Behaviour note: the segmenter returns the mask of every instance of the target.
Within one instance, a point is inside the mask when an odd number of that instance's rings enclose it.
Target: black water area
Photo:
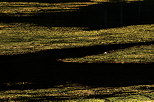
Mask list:
[[[76,10],[68,12],[64,12],[61,10],[56,10],[59,11],[61,12],[54,12],[55,10],[45,10],[41,12],[43,13],[36,13],[30,16],[23,17],[23,16],[18,17],[16,16],[2,15],[1,13],[0,18],[0,22],[10,23],[13,22],[20,22],[33,23],[41,26],[58,27],[86,27],[90,29],[88,30],[95,30],[104,28],[119,27],[131,25],[151,24],[153,24],[154,22],[154,3],[149,1],[150,2],[135,2],[127,3],[123,2],[117,3],[109,2],[105,2],[93,5],[82,7]]]

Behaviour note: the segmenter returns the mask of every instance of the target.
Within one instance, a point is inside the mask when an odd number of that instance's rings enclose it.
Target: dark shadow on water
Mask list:
[[[154,8],[153,3],[138,2],[126,3],[111,3],[107,2],[109,3],[101,3],[84,7],[80,7],[80,9],[73,11],[68,12],[64,12],[59,10],[61,12],[53,12],[57,10],[46,10],[42,11],[42,13],[37,13],[31,16],[22,17],[18,17],[2,15],[0,17],[0,22],[4,22],[8,23],[15,22],[22,22],[33,23],[41,26],[58,27],[86,27],[90,28],[87,30],[95,30],[105,28],[119,27],[131,25],[144,24],[153,24],[154,22]]]
[[[154,44],[153,40],[152,42],[147,42],[131,43],[123,44],[103,45],[84,47],[73,48],[59,49],[47,50],[34,53],[30,53],[21,55],[8,56],[2,55],[4,56],[0,56],[0,63],[2,67],[1,68],[0,75],[1,83],[8,82],[21,82],[25,81],[34,83],[30,85],[16,86],[11,86],[9,87],[3,84],[1,84],[1,86],[3,90],[12,89],[26,89],[45,88],[53,86],[57,84],[63,84],[68,82],[73,83],[79,83],[87,85],[98,86],[125,86],[129,85],[148,84],[153,84],[154,82],[153,74],[154,70],[153,67],[154,63],[146,64],[130,64],[98,63],[74,63],[58,62],[57,59],[64,58],[72,58],[81,57],[85,56],[90,55],[100,54],[107,51],[108,52],[115,50],[127,48],[135,46],[145,45],[149,45]]]

